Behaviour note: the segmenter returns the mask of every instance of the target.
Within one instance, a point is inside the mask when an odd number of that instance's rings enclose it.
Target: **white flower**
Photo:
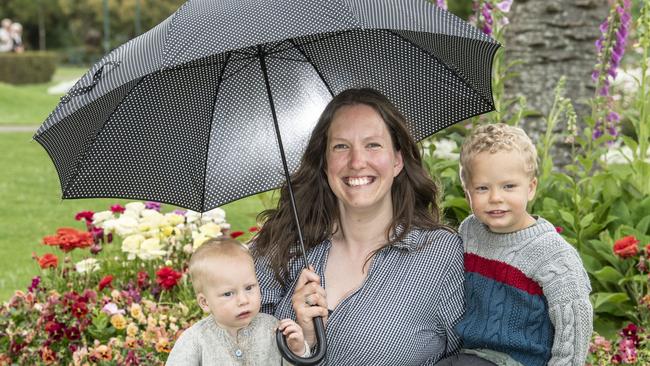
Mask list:
[[[153,227],[158,227],[164,224],[164,215],[159,212],[155,210],[148,209],[144,209],[146,210],[141,211],[142,222],[148,223]]]
[[[181,225],[185,222],[185,217],[172,212],[173,213],[167,213],[164,215],[167,222],[170,226],[176,226]]]
[[[100,211],[102,212],[97,212],[93,214],[93,225],[97,226],[101,223],[106,221],[109,220],[115,219],[115,217],[112,211]]]
[[[144,203],[140,202],[131,202],[125,205],[125,210],[124,214],[131,213],[133,213],[137,215],[135,216],[139,216],[141,212],[145,209],[145,207]]]
[[[134,259],[136,255],[140,252],[140,248],[142,243],[145,239],[143,235],[137,234],[136,235],[132,235],[125,238],[122,242],[122,251],[128,253],[128,259],[130,260]]]
[[[96,271],[100,269],[99,261],[93,258],[89,258],[84,260],[83,260],[75,264],[75,270],[79,273],[92,272]]]
[[[200,219],[201,218],[201,214],[195,211],[189,210],[185,213],[185,218],[186,218],[188,223],[192,223]]]
[[[605,155],[601,157],[601,160],[610,164],[628,164],[634,160],[633,153],[631,149],[626,145],[620,147],[614,147],[610,149]],[[647,156],[650,156],[650,147],[647,151]],[[645,159],[645,161],[650,163],[650,157]],[[639,152],[639,149],[637,149],[637,156]]]
[[[138,220],[130,216],[125,215],[121,215],[117,220],[114,225],[114,229],[117,234],[122,237],[136,233],[138,225]]]
[[[448,139],[438,139],[433,142],[436,149],[433,153],[433,156],[441,159],[445,159],[456,160],[459,158],[459,154],[454,152],[456,150],[457,146],[455,141]]]
[[[143,241],[140,245],[140,249],[137,255],[140,259],[147,260],[156,259],[161,257],[167,254],[167,253],[161,246],[160,240],[157,238],[150,238]]]
[[[206,212],[201,216],[202,223],[206,223],[211,222],[218,224],[224,223],[225,221],[226,214],[224,210],[218,207],[214,209]]]

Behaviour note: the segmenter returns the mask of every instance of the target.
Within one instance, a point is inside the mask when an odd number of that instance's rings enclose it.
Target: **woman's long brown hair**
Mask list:
[[[326,152],[328,131],[336,111],[344,106],[363,104],[372,107],[382,118],[388,128],[395,149],[401,152],[404,166],[394,181],[391,190],[393,209],[393,219],[386,232],[387,246],[402,239],[413,227],[428,229],[442,228],[438,203],[438,188],[423,166],[419,150],[408,132],[405,119],[387,98],[373,89],[364,88],[346,90],[334,97],[326,107],[312,133],[298,170],[291,176],[291,180],[302,230],[305,247],[307,251],[316,246],[331,236],[338,225],[339,216],[337,200],[329,186],[326,174]],[[281,189],[277,208],[263,211],[258,217],[263,226],[256,236],[252,250],[254,256],[266,256],[277,279],[284,285],[289,262],[293,258],[299,256],[299,240],[295,225],[286,183]],[[402,225],[403,229],[398,236],[391,241],[390,235],[398,225]]]

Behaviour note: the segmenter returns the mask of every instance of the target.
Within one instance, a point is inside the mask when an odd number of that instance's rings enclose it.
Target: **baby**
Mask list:
[[[279,365],[284,362],[276,345],[275,331],[279,328],[286,337],[288,346],[294,354],[309,358],[309,348],[305,342],[302,330],[296,323],[289,319],[285,319],[279,322],[275,317],[260,312],[261,296],[252,258],[246,247],[237,241],[230,239],[210,239],[194,251],[189,264],[189,271],[198,303],[202,310],[210,315],[199,321],[182,333],[176,342],[165,365],[219,365]]]

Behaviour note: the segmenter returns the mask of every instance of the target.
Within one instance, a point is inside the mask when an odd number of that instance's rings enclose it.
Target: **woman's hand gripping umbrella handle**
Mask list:
[[[326,335],[322,317],[318,317],[314,317],[313,320],[316,336],[317,344],[318,345],[316,353],[309,357],[305,358],[294,355],[289,349],[282,331],[278,330],[276,332],[276,341],[281,354],[283,358],[292,364],[299,366],[317,365],[324,358],[326,351]]]

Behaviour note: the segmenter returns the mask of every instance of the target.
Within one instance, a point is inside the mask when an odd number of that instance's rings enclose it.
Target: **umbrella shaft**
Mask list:
[[[307,260],[305,249],[304,242],[296,206],[295,199],[291,183],[290,175],[282,142],[278,121],[273,99],[268,75],[268,71],[265,59],[266,55],[263,50],[261,45],[257,45],[258,55],[265,83],[275,129],[277,139],[285,176],[293,214],[302,254],[306,268],[308,268],[309,264]]]

